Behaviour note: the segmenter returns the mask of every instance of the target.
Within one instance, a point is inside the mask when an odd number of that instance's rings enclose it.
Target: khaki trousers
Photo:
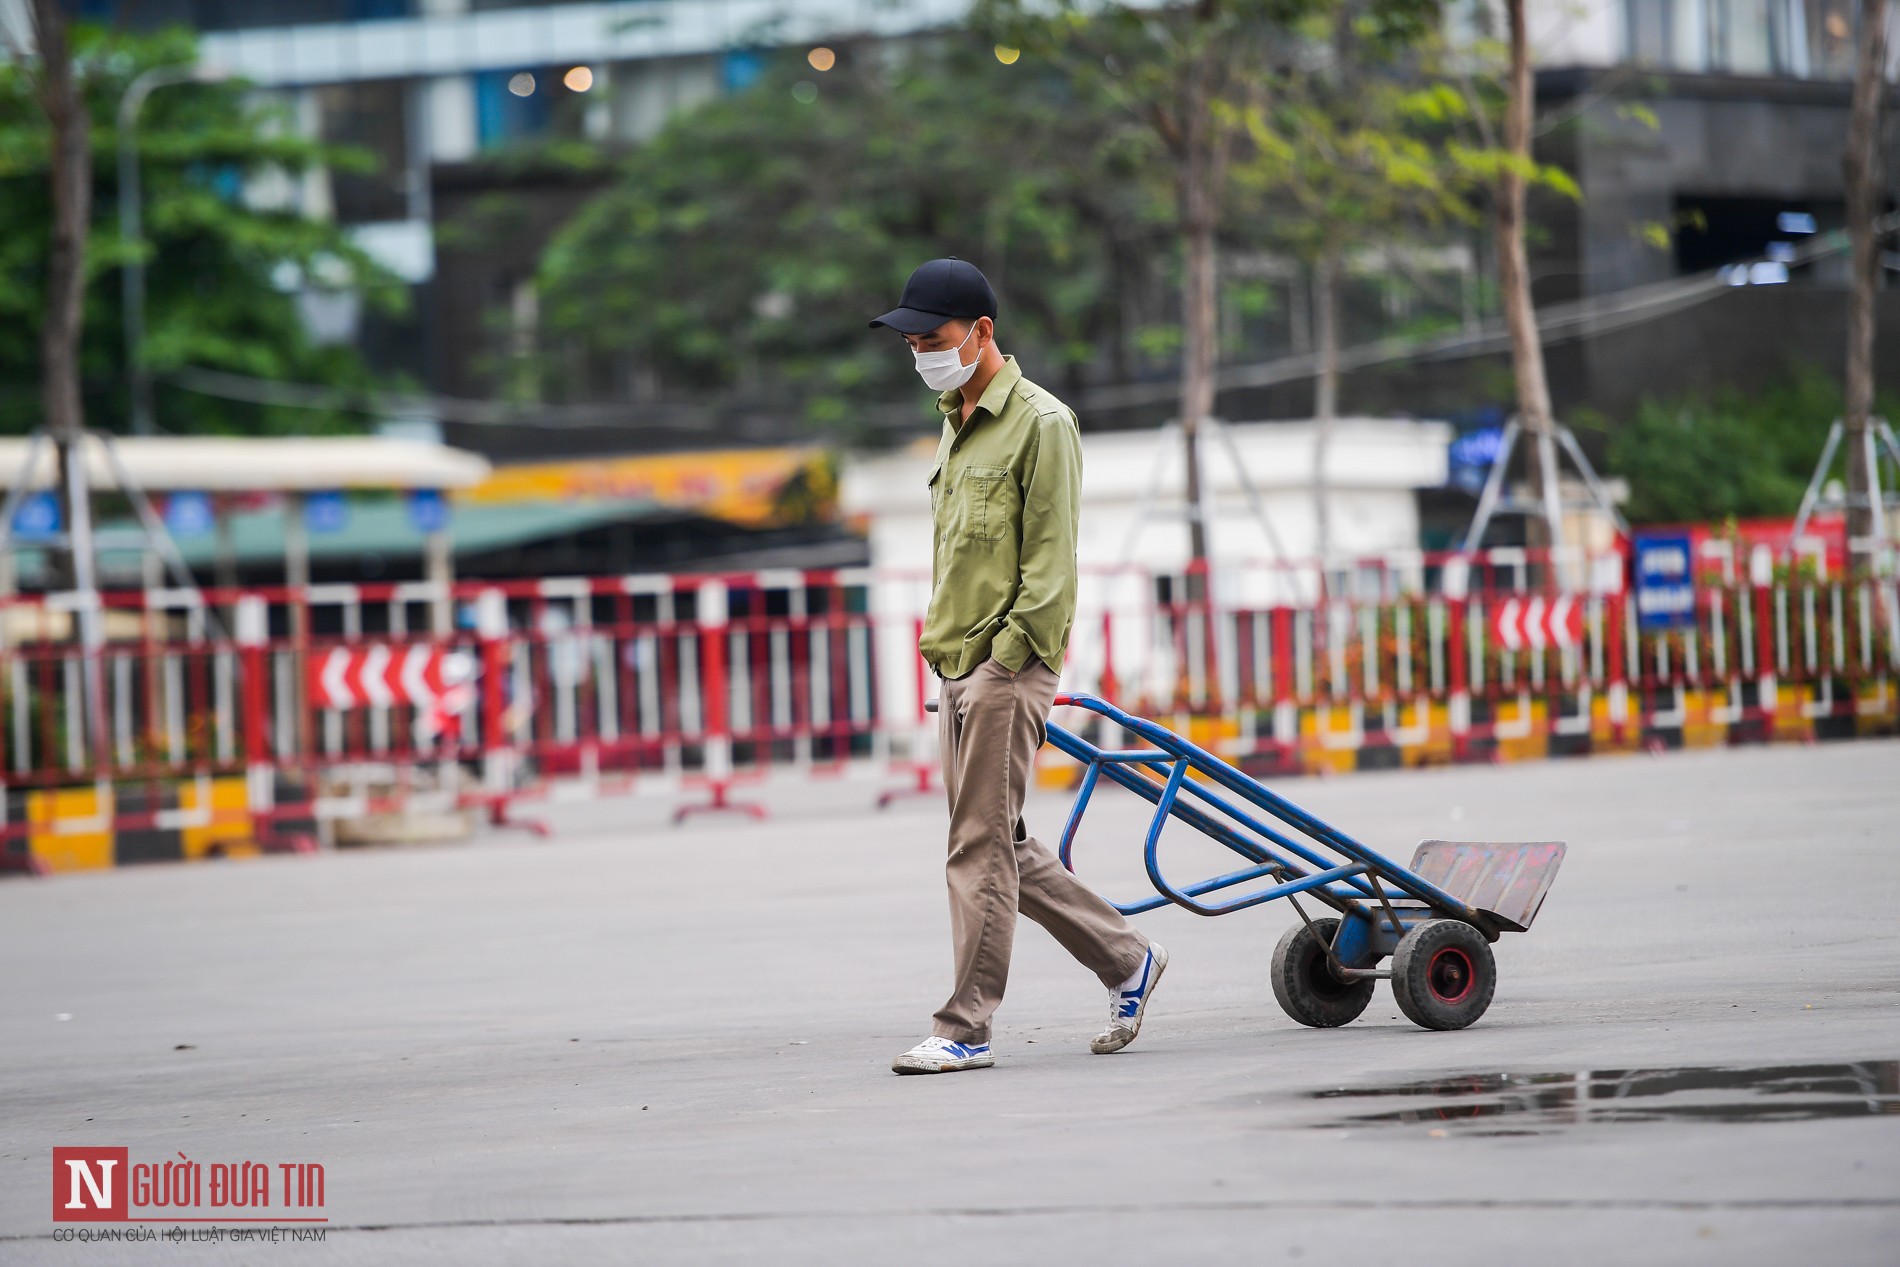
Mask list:
[[[1046,665],[1034,658],[1016,675],[989,659],[964,677],[943,682],[939,712],[942,763],[950,810],[947,875],[955,967],[954,992],[934,1017],[934,1034],[963,1043],[989,1042],[992,1015],[1004,996],[1018,911],[1040,925],[1108,988],[1115,988],[1139,969],[1149,943],[1115,908],[1072,875],[1046,846],[1027,835],[1020,815],[1033,757],[1043,741],[1058,678]]]

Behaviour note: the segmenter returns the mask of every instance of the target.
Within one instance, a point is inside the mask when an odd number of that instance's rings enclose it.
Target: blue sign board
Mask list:
[[[446,529],[448,522],[448,506],[440,490],[432,489],[420,489],[410,492],[408,499],[408,514],[411,525],[419,532],[432,533]]]
[[[1449,449],[1449,484],[1473,493],[1480,492],[1502,446],[1503,429],[1499,426],[1486,426],[1460,435],[1451,442]]]
[[[53,491],[37,491],[27,495],[16,508],[12,526],[12,534],[21,541],[47,540],[57,536],[63,531],[63,514],[59,496]]]
[[[167,499],[164,512],[165,528],[175,538],[188,538],[206,535],[215,529],[215,520],[211,500],[204,492],[180,491],[174,493]]]
[[[1694,624],[1696,613],[1692,541],[1687,533],[1637,536],[1634,540],[1635,598],[1639,627],[1648,630],[1688,627]]]
[[[305,521],[308,531],[314,534],[328,534],[342,531],[348,523],[348,505],[341,491],[320,491],[307,494],[305,505]]]
[[[751,49],[733,49],[726,53],[723,60],[722,73],[726,90],[730,93],[738,93],[749,87],[763,76],[767,65],[765,57],[760,51]]]

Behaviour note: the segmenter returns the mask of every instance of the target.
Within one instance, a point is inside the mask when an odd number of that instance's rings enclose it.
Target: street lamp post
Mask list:
[[[140,177],[135,134],[137,117],[147,96],[160,87],[189,82],[220,82],[228,76],[217,67],[193,64],[152,68],[135,77],[122,96],[117,113],[117,145],[120,235],[127,257],[122,273],[125,356],[131,399],[131,424],[134,434],[151,435],[155,430],[150,377],[142,362],[141,351],[144,333],[145,265],[138,252],[142,229]]]

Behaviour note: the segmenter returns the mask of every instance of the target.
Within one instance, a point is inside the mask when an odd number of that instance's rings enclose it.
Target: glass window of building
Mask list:
[[[590,66],[558,65],[483,72],[474,75],[478,146],[484,150],[494,150],[513,144],[545,139],[577,138],[585,134],[587,107],[600,77]]]
[[[1785,0],[1711,0],[1710,62],[1713,69],[1739,74],[1762,75],[1793,72],[1787,53],[1786,23],[1787,7]]]
[[[358,172],[332,168],[330,178],[336,218],[342,223],[362,223],[403,219],[409,215],[408,172],[407,83],[398,79],[325,85],[314,90],[319,114],[319,134],[326,143],[350,146],[366,152],[376,161],[374,170]]]
[[[719,96],[723,88],[723,68],[721,59],[710,57],[685,57],[617,64],[614,68],[611,83],[613,117],[612,134],[618,141],[643,142],[658,133],[671,116]]]
[[[1681,64],[1674,48],[1676,0],[1626,0],[1627,57],[1630,61],[1643,65],[1659,67],[1671,67]]]
[[[1854,76],[1856,49],[1856,0],[1801,0],[1801,16],[1805,30],[1809,75],[1820,78],[1850,79]]]
[[[203,32],[310,24],[323,24],[407,17],[418,11],[418,0],[81,0],[78,11],[87,18],[122,22],[141,30],[182,24]]]
[[[1853,0],[1623,0],[1625,55],[1631,63],[1662,68],[1747,75],[1779,75],[1834,79],[1851,79],[1854,66],[1857,1]]]

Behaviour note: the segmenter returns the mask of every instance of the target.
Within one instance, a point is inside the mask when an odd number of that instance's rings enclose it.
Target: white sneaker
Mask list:
[[[1167,951],[1158,944],[1151,943],[1142,967],[1133,979],[1135,983],[1132,988],[1125,986],[1111,991],[1109,1021],[1103,1032],[1091,1040],[1091,1051],[1096,1054],[1110,1054],[1121,1050],[1133,1042],[1139,1033],[1147,1004],[1168,963]]]
[[[934,1035],[893,1059],[892,1070],[899,1074],[933,1074],[993,1066],[994,1062],[989,1043],[965,1044]]]

